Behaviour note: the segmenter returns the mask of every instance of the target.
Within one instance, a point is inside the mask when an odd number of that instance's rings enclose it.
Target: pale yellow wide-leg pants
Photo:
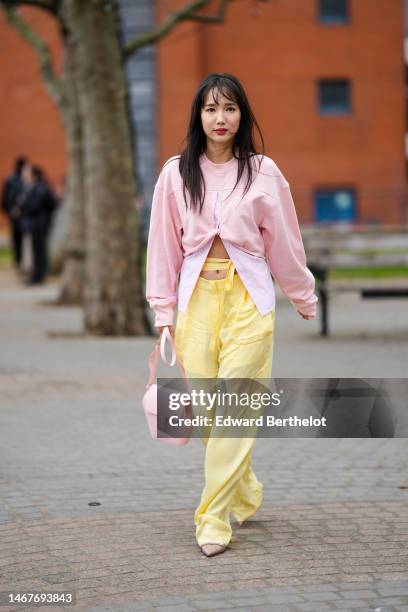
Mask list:
[[[271,377],[274,339],[275,311],[261,316],[235,269],[232,260],[207,257],[202,270],[215,269],[228,269],[225,279],[206,279],[200,276],[197,281],[187,309],[184,313],[178,312],[175,333],[176,355],[185,369],[188,378],[237,378],[266,379]],[[263,487],[251,468],[251,457],[256,437],[245,437],[237,438],[207,436],[201,438],[205,446],[205,484],[199,505],[194,514],[197,544],[201,545],[207,543],[229,544],[231,538],[230,511],[240,523],[254,514],[262,503]],[[214,411],[208,415],[214,416]]]

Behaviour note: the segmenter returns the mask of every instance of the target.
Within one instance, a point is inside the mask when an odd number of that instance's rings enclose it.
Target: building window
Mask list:
[[[325,24],[341,24],[349,22],[348,0],[319,0],[319,22]]]
[[[350,89],[350,83],[348,80],[332,79],[323,79],[318,82],[318,101],[320,114],[345,114],[351,112]]]
[[[316,189],[314,195],[314,217],[316,222],[321,223],[349,223],[357,220],[357,215],[356,192],[354,188],[333,188],[331,189]]]

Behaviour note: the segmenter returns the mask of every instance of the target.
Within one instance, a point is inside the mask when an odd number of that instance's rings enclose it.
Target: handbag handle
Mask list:
[[[184,369],[177,359],[176,355],[176,349],[174,340],[167,326],[164,328],[161,336],[160,345],[157,343],[155,348],[150,355],[148,360],[149,366],[149,375],[146,389],[148,389],[153,383],[156,377],[158,364],[159,354],[167,365],[173,366],[177,360],[177,364],[183,377],[187,380]],[[169,362],[165,354],[165,345],[167,339],[170,344],[172,353],[171,356],[171,361]]]
[[[176,361],[176,350],[173,338],[170,332],[168,327],[164,327],[161,338],[160,345],[160,354],[164,362],[168,365],[173,366]],[[170,344],[172,353],[171,356],[171,361],[169,362],[166,357],[165,352],[165,344],[167,338]]]

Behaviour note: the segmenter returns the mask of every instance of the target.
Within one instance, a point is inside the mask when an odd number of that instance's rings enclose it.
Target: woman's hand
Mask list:
[[[310,315],[306,315],[302,313],[298,310],[297,309],[298,314],[304,319],[309,320],[313,319],[314,317]]]
[[[158,345],[160,345],[162,334],[165,327],[168,327],[171,335],[174,339],[174,327],[172,326],[162,326],[158,328],[159,330],[159,337],[156,343]]]

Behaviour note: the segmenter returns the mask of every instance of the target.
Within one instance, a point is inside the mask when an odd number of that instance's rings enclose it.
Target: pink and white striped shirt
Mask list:
[[[241,201],[245,185],[245,173],[232,193],[237,176],[238,161],[234,158],[225,163],[215,164],[203,152],[199,160],[205,181],[206,190],[202,214],[185,209],[182,180],[178,167],[179,156],[170,157],[163,166],[154,189],[147,248],[146,285],[146,298],[155,314],[155,326],[173,325],[174,311],[176,305],[181,312],[185,312],[199,275],[215,236],[219,235],[244,284],[262,316],[275,309],[275,291],[271,273],[295,308],[304,314],[314,317],[316,312],[315,278],[306,265],[306,258],[289,184],[274,161],[266,156],[257,155],[253,157],[253,183]],[[190,206],[190,196],[186,190],[187,201]]]

